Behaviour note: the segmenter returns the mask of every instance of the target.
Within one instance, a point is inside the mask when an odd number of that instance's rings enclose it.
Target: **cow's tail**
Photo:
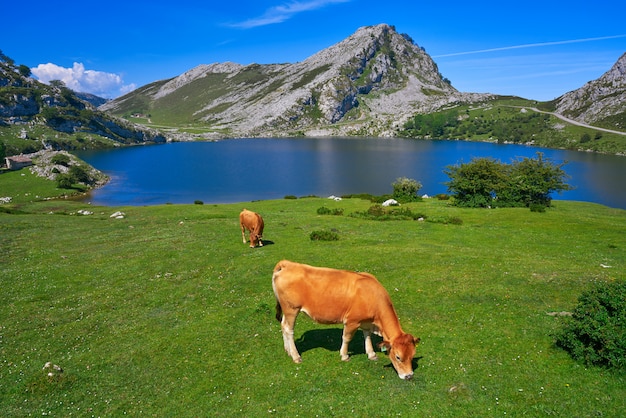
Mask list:
[[[282,321],[282,317],[283,313],[282,308],[279,301],[277,291],[276,293],[275,281],[277,277],[277,276],[284,266],[284,264],[285,260],[281,260],[283,261],[278,262],[275,267],[273,271],[272,282],[273,287],[276,298],[276,319],[280,322]]]
[[[276,317],[277,321],[282,322],[282,308],[278,300],[277,299],[276,306]]]

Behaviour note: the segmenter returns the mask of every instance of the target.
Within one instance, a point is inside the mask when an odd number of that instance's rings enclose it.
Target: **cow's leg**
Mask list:
[[[342,338],[342,344],[340,349],[341,361],[348,361],[350,358],[348,354],[348,346],[354,335],[359,326],[358,322],[354,324],[352,323],[346,323],[344,326]]]
[[[365,341],[365,349],[367,356],[368,354],[368,359],[375,361],[379,359],[378,358],[374,351],[372,343],[371,338],[372,331],[369,329],[362,329]]]
[[[243,224],[241,226],[242,236],[242,238],[244,245],[247,241],[245,235],[245,228]]]
[[[295,345],[294,336],[294,328],[297,315],[299,311],[291,312],[287,313],[283,311],[283,317],[281,323],[281,328],[283,337],[284,345],[285,350],[291,357],[295,363],[301,363],[302,359]]]

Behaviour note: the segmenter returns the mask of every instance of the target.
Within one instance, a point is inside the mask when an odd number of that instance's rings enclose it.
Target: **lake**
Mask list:
[[[214,142],[186,142],[74,152],[83,160],[111,176],[111,181],[104,187],[93,191],[82,199],[97,205],[120,206],[128,205],[135,206],[171,203],[231,203],[283,198],[288,195],[301,196],[315,195],[322,197],[361,193],[377,195],[392,193],[392,182],[402,176],[419,181],[423,186],[419,193],[431,195],[448,192],[445,183],[450,179],[443,172],[446,166],[469,162],[476,157],[492,157],[506,163],[522,157],[535,157],[538,151],[555,164],[568,162],[563,168],[570,177],[566,182],[576,189],[551,196],[555,200],[578,200],[598,203],[611,207],[626,209],[626,157],[524,146],[462,141],[439,141],[392,138],[303,138],[292,139],[256,138],[252,139],[231,139]]]

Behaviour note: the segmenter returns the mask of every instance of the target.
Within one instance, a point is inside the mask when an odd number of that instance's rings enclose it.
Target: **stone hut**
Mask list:
[[[16,156],[5,157],[6,166],[10,170],[18,170],[25,167],[33,165],[31,158],[23,155],[18,155]]]

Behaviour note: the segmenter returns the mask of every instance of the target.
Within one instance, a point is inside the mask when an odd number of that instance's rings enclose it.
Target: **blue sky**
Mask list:
[[[398,32],[407,34],[435,60],[441,73],[460,91],[509,94],[537,100],[550,100],[601,76],[626,52],[626,4],[623,0],[554,2],[550,1],[425,1],[320,0],[190,1],[132,0],[82,1],[66,0],[58,2],[36,0],[25,3],[6,1],[2,6],[2,34],[0,50],[19,64],[28,65],[39,80],[61,79],[70,88],[112,98],[154,81],[175,77],[200,64],[231,61],[243,64],[294,63],[347,38],[360,27],[386,23],[395,26]]]

